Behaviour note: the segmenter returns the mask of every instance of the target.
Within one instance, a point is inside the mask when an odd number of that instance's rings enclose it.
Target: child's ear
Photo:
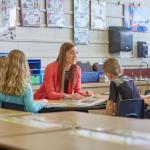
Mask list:
[[[107,77],[109,77],[109,73],[105,73]]]
[[[106,74],[109,79],[111,79],[113,78],[113,74],[111,72],[109,72],[107,73]]]

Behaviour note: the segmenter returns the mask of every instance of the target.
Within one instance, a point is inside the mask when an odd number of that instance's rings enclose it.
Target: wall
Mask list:
[[[41,0],[41,5],[42,23],[41,27],[21,27],[20,22],[20,9],[19,0],[17,0],[17,19],[16,36],[15,40],[0,40],[0,52],[7,52],[15,48],[22,49],[26,53],[28,57],[33,58],[42,58],[42,67],[44,68],[46,64],[56,59],[61,44],[66,41],[73,41],[73,0],[64,0],[65,26],[64,28],[50,28],[46,27],[45,16],[45,0]],[[108,30],[93,30],[89,29],[89,36],[90,40],[88,45],[78,45],[79,55],[79,60],[85,61],[89,61],[92,63],[97,62],[102,63],[105,58],[110,56],[108,52]],[[121,4],[118,5],[118,0],[103,0],[107,2],[107,26],[123,26],[123,7],[122,3],[129,2],[141,3],[141,6],[146,6],[150,9],[150,5],[149,0],[120,0]],[[134,35],[134,45],[133,58],[120,58],[122,64],[126,66],[137,65],[142,61],[146,61],[150,64],[149,58],[141,59],[137,58],[136,45],[136,41],[145,41],[150,43],[150,32],[144,33],[135,32]]]

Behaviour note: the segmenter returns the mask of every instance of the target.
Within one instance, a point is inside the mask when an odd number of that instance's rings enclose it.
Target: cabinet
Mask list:
[[[109,87],[110,83],[108,82],[106,83],[82,83],[82,89],[85,90],[89,90],[93,92],[95,94],[107,94],[108,96],[109,92]],[[140,94],[142,94],[142,96],[145,92],[145,90],[150,90],[150,81],[135,81],[135,83],[137,87],[139,90]],[[37,90],[39,87],[39,85],[34,85],[33,87],[33,91]]]
[[[150,90],[150,81],[136,81],[135,83],[138,88],[141,95],[145,95],[144,94],[146,90]]]
[[[89,90],[93,92],[95,94],[108,94],[109,92],[109,87],[110,83],[109,82],[107,83],[82,83],[82,89],[85,90]]]
[[[108,82],[106,83],[82,83],[82,88],[85,90],[90,90],[95,94],[108,94],[109,92],[109,87],[110,83]],[[150,81],[135,81],[135,84],[139,90],[140,94],[144,95],[143,94],[146,92],[144,91],[150,89]]]

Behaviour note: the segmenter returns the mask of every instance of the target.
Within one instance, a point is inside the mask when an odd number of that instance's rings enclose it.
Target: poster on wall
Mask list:
[[[75,13],[74,16],[74,24],[75,28],[89,28],[89,14],[83,13]]]
[[[16,0],[0,0],[0,38],[9,38],[13,39],[15,35],[14,30],[16,26]]]
[[[74,42],[77,44],[88,44],[89,40],[89,0],[74,0]]]
[[[46,8],[47,12],[46,10],[47,14],[46,12],[47,16],[47,26],[50,27],[64,27],[64,19],[63,4],[63,0],[46,0]]]
[[[92,0],[91,3],[91,29],[106,29],[107,25],[106,27],[106,2],[102,2],[98,0]]]
[[[75,28],[74,31],[74,42],[77,44],[88,44],[89,40],[89,30],[88,29],[80,28]]]
[[[40,9],[40,0],[21,0],[21,8],[24,9]]]
[[[23,10],[22,13],[22,20],[23,26],[40,26],[40,20],[41,16],[40,18],[40,12],[39,11],[29,10]]]
[[[51,11],[47,11],[47,26],[50,27],[63,27],[64,26],[63,19],[63,15],[65,15],[61,12]]]
[[[88,13],[89,15],[89,0],[74,0],[74,11],[77,12],[84,13]]]
[[[22,25],[25,26],[29,27],[30,26],[36,26],[34,27],[40,26],[41,21],[39,20],[41,20],[40,5],[40,0],[21,0],[21,9],[22,21]]]
[[[145,32],[149,30],[148,15],[148,8],[139,6],[140,5],[126,4],[124,6],[124,26],[129,28],[130,29],[132,30],[130,31]]]
[[[63,11],[63,0],[46,0],[46,9],[48,10],[52,10],[55,11],[53,10],[58,11]]]

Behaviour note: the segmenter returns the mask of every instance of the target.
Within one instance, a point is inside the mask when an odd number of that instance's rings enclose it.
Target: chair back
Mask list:
[[[141,99],[125,99],[127,100],[123,100],[119,102],[117,113],[118,116],[126,117],[137,118],[144,118],[144,101]]]
[[[145,95],[150,95],[150,90],[145,90],[144,96]]]
[[[26,110],[24,109],[24,105],[11,103],[7,102],[2,102],[2,108],[9,109],[17,110],[22,111]]]
[[[82,72],[92,72],[93,70],[92,71],[92,67],[90,63],[91,62],[87,62],[89,61],[82,63],[84,62],[78,61],[78,63],[77,63],[80,67]]]

